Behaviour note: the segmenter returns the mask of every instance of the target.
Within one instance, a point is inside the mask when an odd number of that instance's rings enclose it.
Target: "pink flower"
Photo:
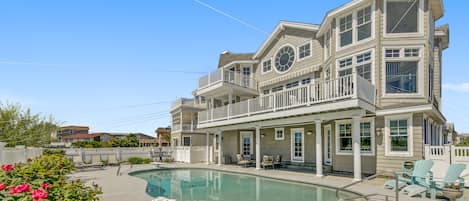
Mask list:
[[[6,165],[2,165],[1,167],[3,171],[8,172],[12,171],[15,167],[13,164],[4,164]]]
[[[41,184],[41,188],[45,190],[49,190],[53,187],[52,186],[46,183],[42,183],[44,184]]]
[[[48,197],[48,196],[47,192],[41,189],[39,189],[32,191],[32,193],[33,201],[40,201],[44,199],[47,199]]]
[[[1,183],[0,184],[0,191],[2,191],[6,188],[6,184],[3,182]]]
[[[29,184],[22,184],[18,185],[14,187],[10,187],[10,190],[9,194],[17,194],[25,192],[29,192],[31,191],[30,186]]]

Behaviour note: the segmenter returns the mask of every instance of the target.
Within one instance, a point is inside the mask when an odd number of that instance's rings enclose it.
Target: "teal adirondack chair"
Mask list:
[[[421,195],[422,198],[427,192],[430,192],[431,199],[435,199],[437,195],[438,196],[445,196],[442,191],[445,186],[454,184],[459,182],[460,187],[464,189],[464,179],[459,175],[465,170],[466,164],[453,164],[449,166],[449,167],[444,178],[442,179],[438,179],[434,178],[430,179],[429,183],[420,183],[408,186],[403,189],[403,192],[408,194],[411,197],[417,195]]]
[[[400,189],[408,185],[424,182],[425,182],[426,178],[432,175],[431,169],[433,165],[433,161],[429,160],[418,160],[416,162],[410,178],[407,178],[402,175],[407,174],[409,173],[407,172],[396,172],[398,177],[398,186],[397,184],[396,186],[396,181],[395,179],[386,181],[384,187],[389,189],[393,189],[393,191],[396,187],[397,186],[399,190]]]

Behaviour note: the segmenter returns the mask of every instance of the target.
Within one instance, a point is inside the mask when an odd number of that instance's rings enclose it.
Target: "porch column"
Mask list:
[[[222,160],[222,151],[223,147],[222,143],[223,145],[222,140],[222,131],[218,131],[217,134],[218,132],[218,140],[219,144],[218,155],[218,166],[221,166],[222,162],[221,164]]]
[[[351,118],[353,119],[352,129],[352,134],[353,152],[353,156],[354,174],[354,181],[360,181],[361,179],[361,157],[360,138],[360,123],[361,117],[359,116],[355,116]]]
[[[206,132],[206,163],[207,165],[210,164],[210,146],[209,139],[210,133],[208,132]]]
[[[261,151],[260,137],[261,139],[260,134],[261,136],[260,132],[260,128],[258,125],[256,128],[256,144],[255,142],[256,148],[256,170],[260,170],[261,168],[261,156],[260,149]]]
[[[323,166],[322,153],[322,133],[321,124],[321,120],[315,120],[315,125],[316,131],[315,136],[316,134],[316,176],[321,177],[323,176],[323,169],[322,164]]]

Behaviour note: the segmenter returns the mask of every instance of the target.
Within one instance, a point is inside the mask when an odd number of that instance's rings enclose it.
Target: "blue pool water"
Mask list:
[[[200,169],[166,169],[162,170],[155,170],[133,173],[132,175],[143,179],[147,181],[146,193],[155,198],[161,196],[174,199],[178,201],[198,201],[202,200],[207,201],[336,201],[335,189],[318,186],[299,183],[289,182],[248,175],[228,173],[220,171]],[[340,198],[352,197],[357,195],[346,192],[341,192]]]

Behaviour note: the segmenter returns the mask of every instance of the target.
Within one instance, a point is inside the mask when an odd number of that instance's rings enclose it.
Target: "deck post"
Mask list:
[[[222,140],[222,131],[217,131],[218,135],[219,148],[218,151],[218,166],[221,166],[222,162],[222,150],[223,148],[222,143],[223,145]]]
[[[210,133],[208,132],[206,132],[206,164],[209,165],[210,163],[210,142],[209,144],[210,139],[210,137],[209,139]]]
[[[255,141],[256,149],[256,170],[260,170],[261,168],[261,155],[260,151],[261,147],[260,138],[260,126],[256,126],[256,143]]]
[[[322,133],[321,124],[321,120],[315,120],[315,124],[316,134],[315,132],[316,138],[316,176],[321,177],[323,176],[323,170],[322,163],[323,165],[322,154]]]
[[[361,117],[359,116],[354,116],[353,118],[352,116],[353,121],[352,128],[352,137],[353,153],[354,181],[361,181],[361,157],[360,138],[360,123]]]

